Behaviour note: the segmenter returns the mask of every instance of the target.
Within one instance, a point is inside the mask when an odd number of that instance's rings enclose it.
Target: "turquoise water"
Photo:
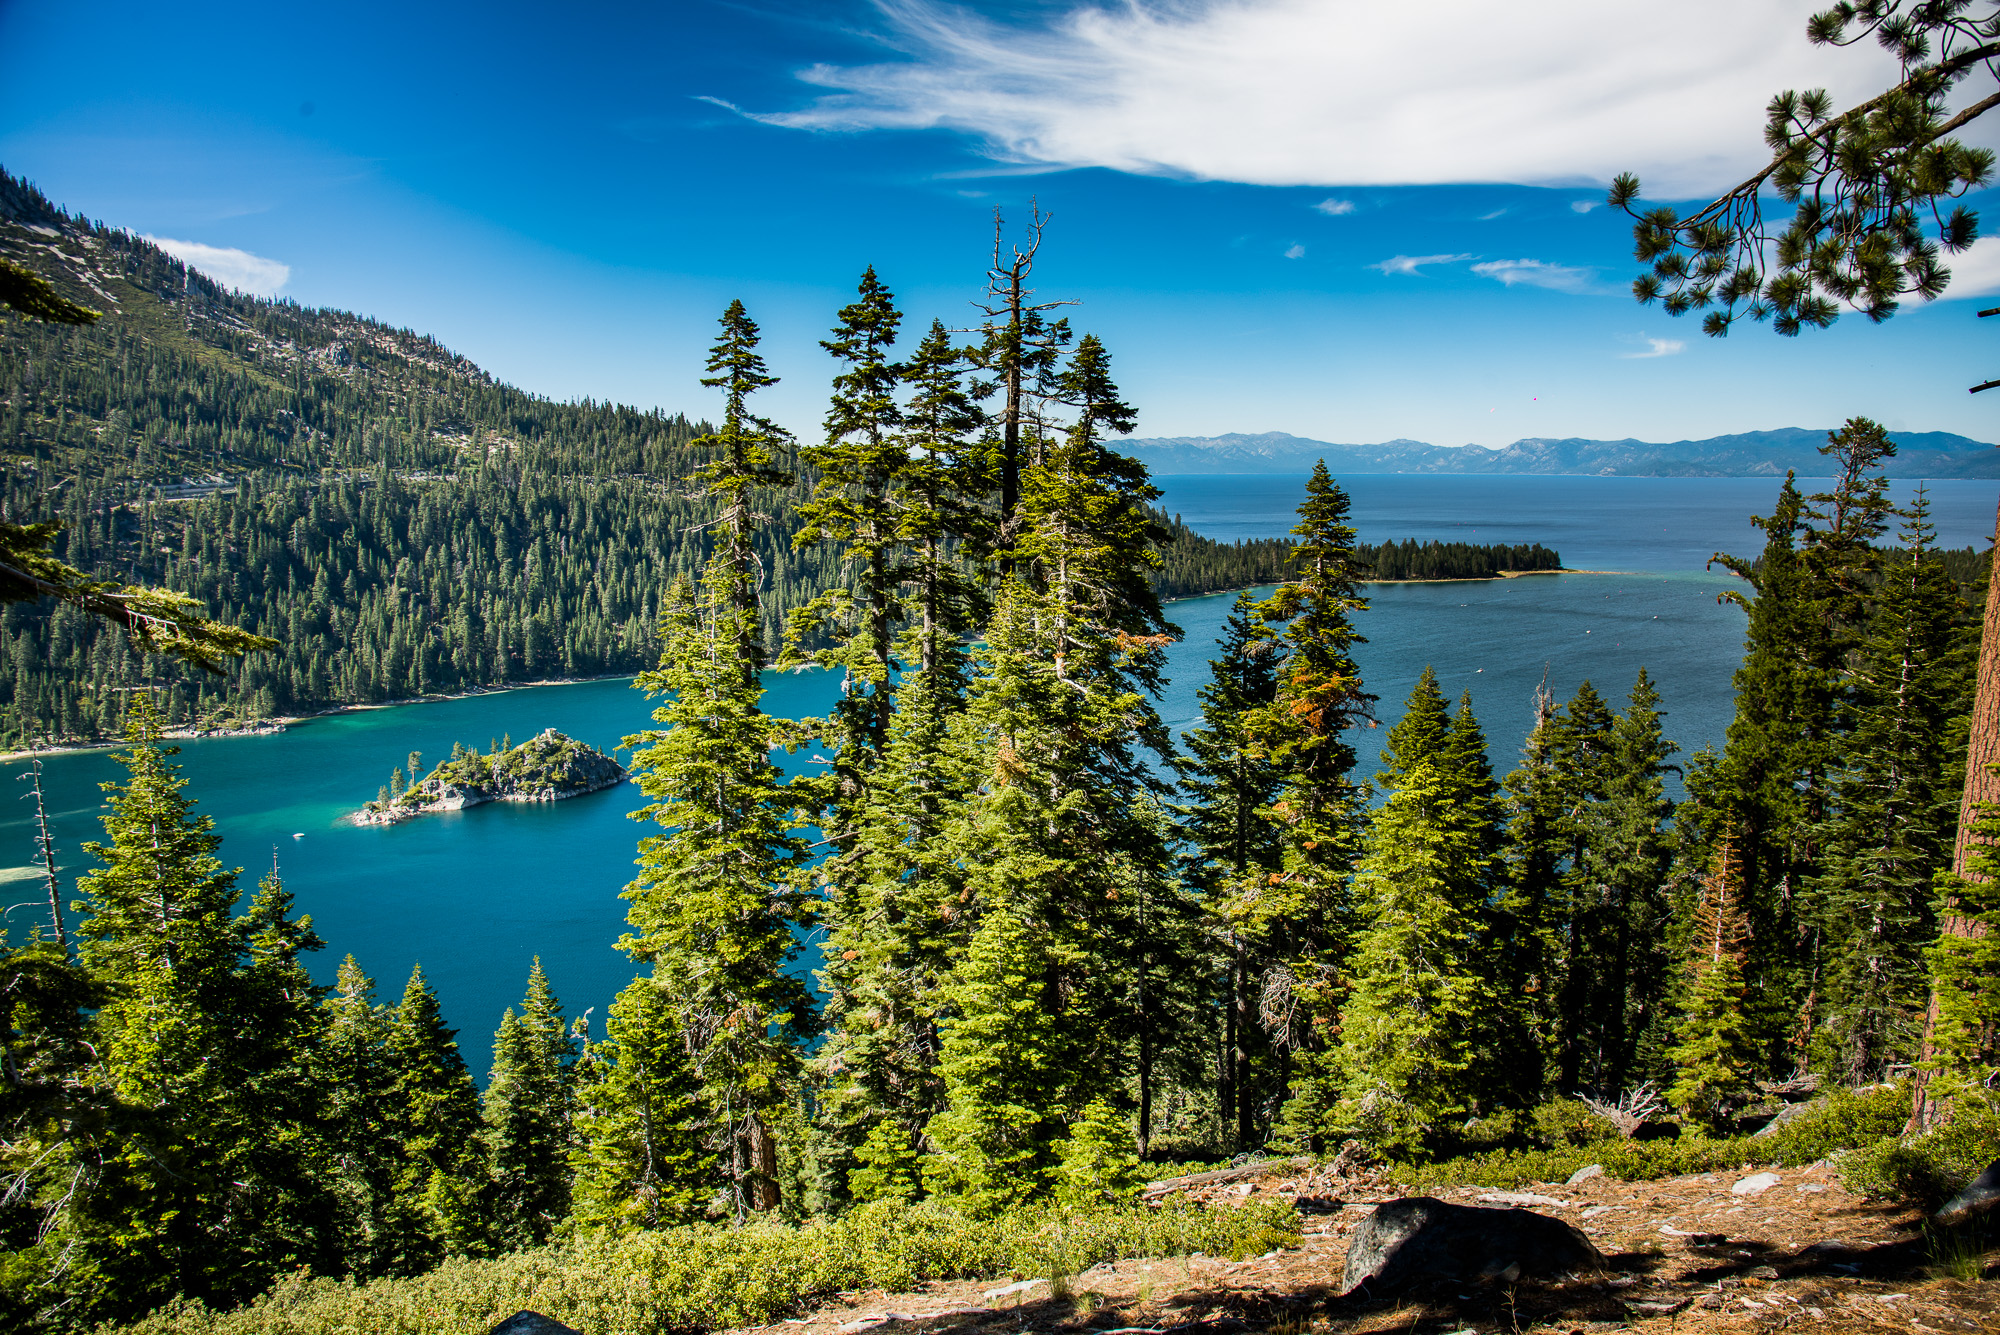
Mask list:
[[[246,867],[246,888],[276,853],[286,880],[329,944],[315,970],[324,979],[350,951],[392,1000],[420,960],[477,1071],[487,1064],[489,1037],[538,954],[571,1014],[604,1007],[634,970],[612,946],[625,925],[619,891],[631,875],[639,797],[630,785],[556,804],[496,804],[375,829],[337,823],[379,788],[413,748],[435,763],[457,741],[480,746],[552,727],[607,750],[649,722],[649,703],[625,681],[604,681],[360,711],[311,720],[276,736],[186,741],[181,755],[190,790],[223,836],[225,862]],[[1754,552],[1757,536],[1742,516],[1767,509],[1777,484],[1761,480],[1365,477],[1346,479],[1364,538],[1476,535],[1479,541],[1545,541],[1574,566],[1633,573],[1533,577],[1506,581],[1371,587],[1360,663],[1387,726],[1425,663],[1435,666],[1449,694],[1469,689],[1491,739],[1496,770],[1511,768],[1530,723],[1532,693],[1546,670],[1550,688],[1565,699],[1586,676],[1617,700],[1643,663],[1665,694],[1669,733],[1687,749],[1723,739],[1742,630],[1741,613],[1714,600],[1729,579],[1699,569],[1716,546]],[[1283,533],[1299,495],[1301,478],[1163,478],[1168,503],[1198,529],[1225,538]],[[100,782],[121,773],[104,752],[50,756],[43,765],[65,877],[89,865],[78,844],[99,834]],[[1176,728],[1193,721],[1210,648],[1232,599],[1226,595],[1178,602],[1169,609],[1186,636],[1172,654],[1173,681],[1159,705]],[[29,804],[15,801],[0,822],[0,874],[17,931],[35,915]],[[1940,484],[1933,492],[1945,541],[1964,546],[1990,532],[1995,486],[1991,483]],[[793,717],[825,710],[835,690],[827,675],[772,675],[767,708]]]

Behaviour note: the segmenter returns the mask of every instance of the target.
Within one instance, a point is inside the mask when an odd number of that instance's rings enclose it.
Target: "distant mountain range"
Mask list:
[[[1362,473],[1437,473],[1695,477],[1776,476],[1793,469],[1803,476],[1827,474],[1827,461],[1817,450],[1828,439],[1826,430],[1788,428],[1665,443],[1619,440],[1526,438],[1497,450],[1481,446],[1443,447],[1404,438],[1376,444],[1340,444],[1307,439],[1280,432],[1194,437],[1132,439],[1124,445],[1156,475],[1215,473],[1303,473],[1322,457],[1335,475]],[[1891,477],[1913,479],[2000,478],[2000,447],[1944,432],[1891,432],[1900,450],[1887,469]]]

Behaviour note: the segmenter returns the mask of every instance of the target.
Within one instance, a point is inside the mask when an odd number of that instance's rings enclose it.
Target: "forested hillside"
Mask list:
[[[689,445],[705,428],[682,416],[589,402],[559,404],[502,384],[429,338],[343,313],[230,293],[133,234],[56,211],[33,187],[0,172],[0,252],[42,272],[67,296],[104,312],[92,327],[0,320],[0,507],[15,522],[57,517],[65,526],[54,555],[86,571],[191,592],[219,618],[281,640],[278,653],[252,655],[218,678],[164,659],[139,661],[120,635],[71,607],[12,603],[0,615],[0,746],[115,736],[131,686],[154,681],[170,724],[235,721],[535,679],[638,672],[656,661],[660,594],[707,561],[713,507],[690,481],[704,454]],[[790,613],[843,576],[822,545],[793,550],[797,506],[815,485],[811,466],[767,499],[774,522],[753,538],[764,570],[764,635],[775,646]],[[1176,597],[1275,579],[1270,553],[1228,547],[1178,527],[1160,536],[1170,555],[1161,586]]]

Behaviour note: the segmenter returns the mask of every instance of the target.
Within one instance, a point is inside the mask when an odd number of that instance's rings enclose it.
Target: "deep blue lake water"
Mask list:
[[[481,746],[553,727],[607,750],[648,723],[650,705],[624,681],[601,681],[346,713],[307,721],[277,736],[188,741],[181,755],[190,790],[223,836],[225,862],[244,867],[247,889],[276,850],[284,877],[329,944],[315,970],[326,980],[350,952],[392,1001],[419,960],[434,983],[475,1071],[484,1071],[501,1010],[519,999],[531,959],[538,954],[571,1014],[604,1007],[634,970],[611,946],[623,929],[622,899],[641,828],[625,816],[640,803],[630,786],[551,805],[496,804],[378,829],[337,822],[372,795],[412,749],[436,762],[458,741]],[[1572,567],[1623,573],[1544,576],[1489,582],[1371,586],[1360,661],[1386,727],[1425,664],[1434,666],[1451,696],[1470,689],[1499,771],[1511,769],[1531,721],[1531,695],[1542,678],[1565,700],[1586,677],[1616,703],[1644,665],[1666,698],[1667,732],[1687,751],[1722,740],[1731,709],[1730,677],[1741,654],[1742,613],[1715,600],[1731,578],[1701,569],[1717,548],[1751,556],[1761,543],[1747,516],[1768,511],[1778,483],[1763,479],[1480,478],[1364,475],[1345,479],[1362,537],[1547,543]],[[1201,531],[1222,539],[1283,534],[1302,493],[1303,477],[1164,477],[1165,504]],[[90,865],[78,844],[99,835],[100,782],[121,773],[102,751],[47,757],[44,774],[66,879]],[[1194,721],[1211,645],[1232,600],[1226,595],[1175,602],[1169,611],[1185,633],[1160,710],[1177,728]],[[29,806],[12,801],[0,822],[0,871],[10,924],[21,931],[35,912]],[[1983,545],[1992,528],[1997,487],[1991,482],[1942,482],[1930,491],[1942,542]],[[796,716],[825,710],[834,684],[820,673],[770,677],[769,711]],[[1373,774],[1374,740],[1363,737],[1364,774]]]

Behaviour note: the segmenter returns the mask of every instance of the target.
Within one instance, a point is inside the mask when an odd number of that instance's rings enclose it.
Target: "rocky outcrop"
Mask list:
[[[462,748],[425,778],[385,803],[370,803],[351,818],[358,825],[390,825],[424,814],[459,810],[493,801],[553,802],[616,786],[627,778],[625,769],[607,755],[552,728],[519,745],[487,756]]]
[[[1431,1281],[1460,1285],[1488,1282],[1510,1283],[1522,1276],[1546,1276],[1601,1268],[1603,1259],[1582,1232],[1558,1219],[1517,1208],[1478,1208],[1419,1196],[1384,1202],[1355,1230],[1346,1258],[1343,1287],[1350,1294],[1365,1285],[1370,1296],[1380,1296]]]

